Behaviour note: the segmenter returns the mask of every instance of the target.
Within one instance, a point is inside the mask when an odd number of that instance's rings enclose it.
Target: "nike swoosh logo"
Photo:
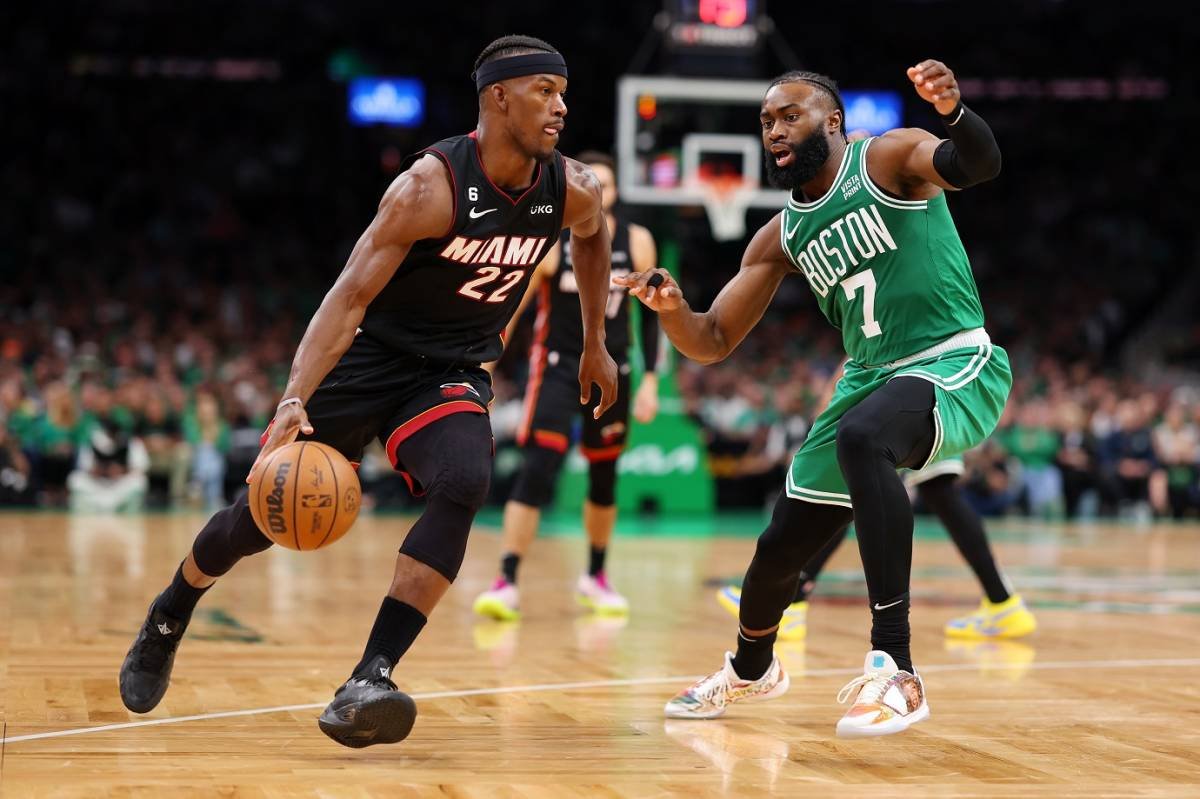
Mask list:
[[[789,230],[786,231],[786,239],[790,241],[798,230],[802,223],[802,220],[800,220]]]
[[[469,211],[469,215],[471,219],[477,219],[482,217],[489,213],[499,210],[496,208],[487,209],[476,213],[476,210],[473,206]]]
[[[874,610],[883,610],[897,605],[903,602],[905,600],[899,600],[882,606],[877,603],[874,604]]]

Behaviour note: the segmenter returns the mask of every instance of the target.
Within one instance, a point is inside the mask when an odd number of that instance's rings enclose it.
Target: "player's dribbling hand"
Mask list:
[[[918,94],[922,99],[933,104],[939,114],[946,115],[954,111],[961,97],[957,82],[953,72],[944,64],[938,60],[927,59],[914,66],[907,69],[907,74]]]
[[[301,432],[307,435],[312,434],[313,428],[303,407],[293,402],[278,408],[274,419],[270,427],[268,436],[246,479],[246,483],[250,484],[256,475],[274,451],[294,441]]]
[[[666,270],[657,268],[647,272],[633,272],[626,276],[612,278],[614,284],[626,287],[630,295],[635,296],[646,306],[659,313],[673,311],[679,309],[683,302],[682,293],[678,285]]]

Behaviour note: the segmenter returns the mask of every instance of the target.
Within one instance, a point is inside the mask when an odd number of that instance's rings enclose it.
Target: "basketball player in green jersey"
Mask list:
[[[918,470],[904,470],[902,475],[906,488],[937,516],[960,554],[969,565],[984,593],[979,608],[973,613],[952,619],[945,624],[944,631],[948,638],[981,641],[1018,638],[1031,634],[1037,626],[1035,617],[999,570],[989,545],[982,519],[966,500],[957,484],[966,469],[961,456],[951,456]],[[777,634],[779,641],[801,641],[806,637],[808,600],[825,565],[844,540],[848,532],[848,526],[832,538],[801,570],[793,599],[783,614]],[[727,584],[717,591],[718,603],[736,617],[740,614],[741,588]],[[832,399],[842,368],[827,381],[817,408],[824,409]],[[1015,652],[1019,657],[1022,650],[1001,650]],[[861,139],[870,135],[859,131]]]
[[[993,432],[1012,384],[1007,354],[991,344],[968,260],[948,210],[944,191],[976,185],[998,175],[1001,156],[988,124],[962,104],[953,72],[940,62],[927,59],[906,71],[919,96],[939,112],[948,137],[943,140],[921,129],[903,129],[852,143],[846,139],[844,107],[834,81],[812,72],[790,72],[773,81],[759,113],[770,182],[792,192],[786,207],[752,237],[739,270],[705,313],[692,312],[667,272],[636,273],[617,281],[659,314],[662,329],[683,355],[709,365],[726,357],[758,322],[785,276],[798,272],[808,283],[823,314],[840,332],[849,359],[831,400],[793,460],[780,498],[743,581],[737,654],[727,654],[722,668],[669,700],[665,714],[678,718],[714,718],[733,702],[771,699],[786,692],[789,681],[773,651],[780,618],[793,597],[800,569],[850,520],[855,522],[872,615],[871,647],[862,673],[838,695],[853,704],[836,726],[839,737],[868,737],[899,732],[929,715],[924,686],[911,661],[908,612],[913,526],[912,507],[897,469],[924,467],[972,447]]]

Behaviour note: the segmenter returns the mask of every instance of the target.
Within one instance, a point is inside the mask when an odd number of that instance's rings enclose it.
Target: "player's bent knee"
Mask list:
[[[565,454],[536,445],[527,447],[524,451],[522,467],[517,477],[511,496],[512,500],[536,508],[542,508],[549,504],[553,497],[554,487],[557,477],[565,458]]]
[[[847,457],[870,456],[880,449],[877,440],[877,427],[873,422],[863,418],[863,414],[848,413],[838,424],[838,430],[836,438],[837,454],[840,461]]]
[[[214,514],[194,541],[192,552],[197,568],[206,575],[217,577],[224,575],[242,558],[264,551],[273,545],[271,540],[262,533],[254,522],[247,503],[247,497],[243,494],[230,506]]]
[[[428,491],[431,497],[435,495],[472,510],[478,510],[486,500],[490,485],[491,471],[491,459],[475,457],[468,453],[448,453]]]

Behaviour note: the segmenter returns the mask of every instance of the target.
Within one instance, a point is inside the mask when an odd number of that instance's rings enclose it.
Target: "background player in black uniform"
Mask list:
[[[473,607],[478,614],[508,621],[519,617],[519,597],[516,585],[518,564],[537,534],[541,510],[553,497],[554,487],[565,458],[575,420],[582,415],[581,451],[589,462],[589,495],[584,505],[583,520],[590,546],[589,569],[577,580],[576,595],[581,604],[601,614],[625,614],[629,608],[625,599],[609,585],[604,570],[607,547],[616,519],[616,462],[626,443],[629,418],[629,306],[620,287],[614,286],[606,310],[607,347],[620,366],[620,384],[617,403],[597,419],[574,401],[574,374],[584,344],[570,232],[564,232],[558,244],[536,270],[523,305],[536,294],[538,305],[524,415],[517,439],[524,448],[524,460],[511,497],[505,506],[501,573],[491,588],[478,596]],[[647,228],[622,221],[612,213],[618,193],[613,160],[603,153],[580,153],[579,160],[591,167],[603,187],[603,206],[612,241],[612,275],[617,276],[654,267],[657,258],[654,240]],[[657,381],[658,326],[655,313],[640,313],[645,372],[634,402],[634,417],[643,424],[652,421],[658,410]]]
[[[502,353],[501,335],[519,303],[532,272],[566,225],[573,230],[585,343],[578,375],[582,402],[590,402],[593,382],[601,387],[600,413],[616,400],[617,368],[604,346],[604,308],[609,295],[610,248],[599,183],[589,169],[555,151],[565,116],[566,64],[551,45],[529,37],[505,37],[490,44],[477,59],[474,76],[479,94],[478,128],[471,135],[449,138],[415,155],[385,193],[376,216],[359,239],[347,263],[311,321],[298,348],[286,392],[266,436],[255,470],[278,448],[299,437],[326,442],[355,462],[369,439],[378,438],[415,491],[427,493],[428,505],[401,545],[393,579],[359,663],[319,719],[321,729],[340,744],[356,747],[401,740],[408,735],[416,716],[415,704],[390,679],[392,669],[415,639],[460,567],[470,526],[487,493],[491,469],[490,378],[479,366]],[[254,525],[244,496],[207,522],[169,586],[153,601],[146,620],[120,671],[122,701],[134,712],[149,712],[165,693],[177,647],[199,597],[241,558],[267,549],[271,543]]]

